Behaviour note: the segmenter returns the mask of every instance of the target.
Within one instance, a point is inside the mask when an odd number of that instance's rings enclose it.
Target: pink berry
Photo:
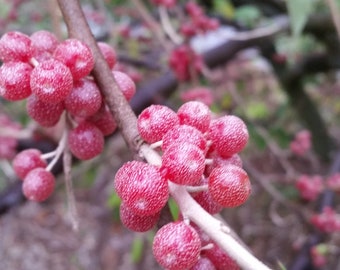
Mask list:
[[[116,52],[109,44],[102,42],[98,42],[97,44],[109,66],[110,69],[112,69],[115,65],[117,61],[117,57]]]
[[[68,137],[68,142],[71,153],[76,157],[81,160],[87,160],[93,158],[98,155],[103,151],[104,145],[104,137],[100,130],[93,124],[85,121],[81,123],[74,129],[70,130]]]
[[[92,123],[96,126],[96,127],[100,129],[104,136],[107,136],[112,134],[117,128],[117,124],[112,114],[106,106],[102,106],[102,108],[96,113],[86,120]]]
[[[13,160],[12,163],[13,168],[18,177],[22,180],[23,180],[30,171],[38,167],[45,168],[47,165],[46,161],[41,158],[41,154],[43,154],[37,149],[27,149],[18,153]]]
[[[250,195],[251,191],[251,185],[247,173],[241,168],[237,166],[233,165],[226,165],[228,166],[218,167],[212,170],[211,174],[209,175],[208,182],[209,191],[213,199],[219,204],[225,207],[234,207],[238,206],[242,204],[247,200]]]
[[[195,265],[199,259],[201,248],[201,243],[200,238],[197,232],[191,226],[187,225],[183,222],[172,222],[165,225],[160,229],[157,232],[154,238],[153,245],[153,253],[155,258],[160,265],[166,269],[173,270],[180,270],[187,269]]]
[[[71,91],[73,86],[73,81],[71,73],[69,69],[65,65],[58,61],[53,59],[51,59],[41,63],[33,69],[31,74],[30,83],[32,91],[41,101],[48,103],[57,103],[63,101],[68,95]]]
[[[130,101],[131,99],[134,95],[136,91],[136,86],[133,80],[125,73],[118,71],[112,71],[113,76],[119,87],[125,97],[127,101]]]
[[[194,185],[200,182],[202,176],[204,171],[205,165],[205,158],[203,152],[196,146],[187,142],[182,144],[173,144],[168,148],[164,152],[162,158],[162,165],[161,170],[165,178],[175,183],[185,185]]]
[[[317,198],[321,193],[324,189],[324,186],[322,177],[318,175],[309,176],[307,175],[301,175],[297,180],[295,185],[299,192],[301,197],[305,200],[309,201],[313,201],[317,199]]]
[[[28,62],[32,56],[31,40],[28,36],[20,32],[16,31],[11,31],[13,32],[8,32],[3,35],[0,40],[0,59],[4,62],[15,61]]]
[[[27,112],[30,117],[42,126],[47,127],[51,127],[57,124],[64,110],[64,104],[63,102],[55,103],[47,103],[43,102],[39,99],[33,94],[27,99],[26,108]]]
[[[0,68],[0,96],[8,100],[13,101],[21,100],[27,98],[31,93],[30,80],[30,76],[32,71],[32,67],[28,64],[23,62],[5,62]]]
[[[35,168],[28,173],[24,179],[22,188],[24,194],[27,199],[39,202],[46,200],[53,192],[55,184],[55,177],[51,172],[47,171],[43,168]]]
[[[174,127],[167,132],[163,137],[162,150],[164,151],[171,145],[175,143],[179,144],[188,143],[192,144],[196,146],[204,152],[206,151],[207,147],[207,142],[203,135],[199,130],[192,126],[186,125],[180,125]]]
[[[228,269],[229,270],[240,270],[240,268],[234,260],[223,250],[215,243],[212,243],[213,247],[205,250],[201,253],[205,256],[215,265],[216,269],[217,270],[224,270]]]
[[[217,119],[213,120],[210,126],[209,135],[214,145],[217,152],[223,157],[229,157],[241,151],[246,145],[248,141],[249,136],[247,128],[245,124],[239,117],[232,115],[226,115],[228,116],[223,116]]]
[[[200,204],[202,208],[212,215],[218,213],[224,208],[214,200],[213,200],[209,191],[202,191],[194,196],[195,201],[196,201]]]
[[[58,45],[54,52],[54,58],[63,63],[69,68],[75,81],[86,76],[90,73],[94,66],[94,58],[91,50],[88,45],[81,41],[76,39],[67,39]]]
[[[201,257],[198,261],[190,270],[216,270],[215,266],[214,265],[211,261],[211,260],[206,257]]]
[[[141,136],[145,141],[149,143],[153,143],[162,140],[162,139],[166,132],[174,127],[179,124],[179,119],[177,115],[174,111],[167,107],[162,105],[151,105],[142,111],[138,118],[138,122],[137,123],[139,132]]]
[[[212,91],[212,89],[204,87],[194,87],[196,88],[189,89],[182,93],[180,97],[181,97],[182,101],[186,102],[193,101],[198,101],[203,103],[207,106],[208,106],[212,105],[214,101],[214,97]]]
[[[203,133],[207,132],[209,128],[211,117],[211,115],[209,107],[203,103],[198,101],[190,101],[185,103],[178,109],[177,114],[180,120],[180,124],[183,125],[183,124],[192,126],[196,128],[202,132]]]
[[[35,32],[30,36],[32,49],[33,49],[33,55],[34,57],[47,53],[51,55],[52,55],[54,51],[59,43],[58,39],[54,33],[44,30],[40,30]]]
[[[167,202],[169,194],[167,181],[161,175],[157,167],[143,162],[136,161],[132,161],[124,164],[117,172],[115,178],[115,190],[125,203],[130,210],[139,215],[154,215],[162,209]]]
[[[122,202],[120,206],[120,219],[123,225],[127,228],[133,231],[138,232],[145,232],[150,230],[155,226],[158,221],[160,216],[160,212],[156,213],[152,215],[138,215],[136,214],[127,207],[125,202]]]
[[[74,82],[73,88],[70,93],[65,100],[65,108],[71,115],[85,118],[90,116],[96,113],[100,109],[102,102],[102,97],[100,91],[97,86],[95,82],[86,78],[84,78]]]
[[[340,173],[335,173],[333,174],[327,178],[327,184],[328,188],[338,193],[340,193]]]
[[[205,169],[205,173],[206,175],[210,175],[211,172],[214,168],[223,166],[231,164],[231,165],[235,165],[242,168],[243,164],[243,163],[239,155],[237,154],[232,155],[231,157],[225,158],[224,158],[220,156],[215,152],[213,152],[207,156],[210,159],[212,159],[212,164],[207,165]]]
[[[311,218],[311,223],[322,232],[330,233],[338,231],[340,231],[340,216],[337,215],[335,210],[333,208],[329,207],[324,207],[321,213],[317,214],[314,214]]]

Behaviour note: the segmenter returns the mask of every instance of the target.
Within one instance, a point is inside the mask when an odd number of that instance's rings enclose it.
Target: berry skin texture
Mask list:
[[[42,126],[45,127],[51,127],[57,124],[64,110],[64,104],[63,102],[55,103],[47,103],[43,102],[37,98],[33,93],[27,100],[26,107],[27,112],[30,117]]]
[[[18,153],[14,158],[12,162],[12,165],[15,172],[19,178],[19,179],[23,180],[30,171],[36,168],[46,168],[47,164],[46,161],[41,158],[41,154],[42,154],[39,150],[35,149],[27,149]]]
[[[198,261],[190,270],[216,270],[216,269],[213,263],[206,257],[201,257]]]
[[[65,108],[71,115],[85,118],[90,116],[96,113],[100,108],[102,103],[102,99],[100,91],[97,86],[95,82],[86,78],[84,78],[74,82],[73,88],[70,93],[65,100]]]
[[[0,96],[8,100],[13,101],[21,100],[27,98],[31,93],[30,80],[30,76],[32,71],[32,67],[28,64],[23,62],[5,62],[0,68]]]
[[[208,179],[208,189],[210,193],[213,200],[224,207],[236,207],[242,204],[247,200],[250,195],[251,191],[251,185],[247,173],[241,168],[237,166],[233,165],[228,165],[213,169]]]
[[[137,126],[139,132],[141,136],[145,141],[149,143],[153,143],[162,140],[163,136],[171,129],[177,125],[179,125],[179,119],[177,115],[174,111],[167,107],[162,105],[151,105],[142,111],[138,118]]]
[[[59,44],[55,50],[53,57],[67,66],[70,70],[75,81],[86,76],[90,73],[94,66],[94,60],[92,52],[90,48],[83,42],[79,40],[75,39],[67,39]]]
[[[52,55],[54,51],[59,43],[59,42],[56,36],[51,32],[45,30],[41,30],[35,32],[30,36],[32,49],[33,51],[33,56],[35,57],[44,54],[48,53],[48,54]]]
[[[100,50],[104,57],[104,58],[108,64],[110,69],[112,69],[115,65],[117,61],[117,57],[116,52],[110,45],[104,42],[98,42],[97,44]]]
[[[124,164],[116,173],[114,184],[115,190],[119,197],[125,202],[127,207],[137,215],[153,215],[161,211],[168,199],[169,193],[167,181],[160,174],[158,167],[139,161],[132,161]]]
[[[136,91],[136,86],[134,82],[126,73],[118,71],[112,71],[114,78],[127,101],[130,101],[131,99],[134,95]]]
[[[28,62],[32,56],[31,40],[30,40],[29,36],[17,31],[11,31],[13,32],[8,32],[3,35],[0,40],[0,59],[4,62],[15,61]]]
[[[210,259],[211,262],[215,265],[216,269],[217,270],[240,270],[240,268],[234,260],[223,250],[215,243],[213,243],[213,247],[209,249],[207,249],[202,252],[204,256],[205,256]]]
[[[160,212],[157,213],[153,215],[137,215],[132,211],[128,208],[124,202],[122,202],[120,206],[120,219],[123,225],[130,230],[137,232],[145,232],[150,230],[155,226],[158,221],[160,216]]]
[[[196,146],[204,152],[206,151],[207,147],[207,142],[203,135],[199,130],[192,126],[186,125],[178,125],[180,126],[176,126],[170,130],[163,136],[162,143],[162,150],[164,151],[170,146],[175,143],[180,144],[186,143],[190,143]]]
[[[232,115],[226,115],[228,116],[223,116],[215,120],[213,120],[210,126],[209,133],[210,137],[217,152],[223,157],[229,157],[241,151],[246,145],[248,141],[249,137],[248,131],[246,126],[242,119],[236,116]]]
[[[70,131],[68,137],[68,142],[69,148],[72,154],[76,157],[81,160],[87,160],[93,158],[98,155],[103,151],[104,143],[104,137],[100,130],[93,124],[85,121],[81,123],[75,128]]]
[[[153,241],[153,253],[155,258],[160,265],[166,269],[173,270],[181,270],[190,268],[196,264],[199,259],[201,248],[201,243],[200,238],[197,232],[191,226],[187,225],[183,222],[172,222],[165,225],[157,231]]]
[[[211,115],[209,107],[203,103],[198,101],[190,101],[185,103],[178,109],[177,114],[180,120],[180,124],[183,125],[189,125],[194,127],[201,131],[203,133],[205,133],[209,128],[211,117]]]
[[[205,165],[205,158],[203,152],[196,146],[187,142],[182,144],[173,144],[168,148],[164,152],[162,158],[162,163],[161,170],[165,178],[175,183],[183,185],[194,185],[200,182],[202,176],[204,171]]]
[[[113,116],[109,110],[107,106],[102,106],[97,113],[96,113],[86,120],[90,122],[100,129],[104,136],[107,136],[112,134],[117,128],[117,124]]]
[[[23,192],[26,198],[33,201],[40,202],[45,201],[53,193],[55,184],[55,177],[51,172],[47,171],[43,168],[37,168],[30,171],[26,176],[23,181],[23,187],[22,185]]]
[[[63,101],[68,95],[71,91],[73,86],[73,79],[70,71],[65,65],[58,61],[53,59],[51,59],[41,63],[33,69],[30,79],[30,83],[32,91],[41,101],[48,103],[57,103]]]

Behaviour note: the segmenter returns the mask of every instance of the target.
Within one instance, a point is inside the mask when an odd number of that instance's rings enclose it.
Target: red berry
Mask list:
[[[225,269],[232,270],[240,270],[240,268],[234,260],[223,250],[215,243],[213,243],[213,247],[205,250],[201,253],[205,256],[215,265],[216,269],[217,270],[227,270]]]
[[[65,100],[65,107],[68,112],[73,116],[86,118],[96,113],[100,109],[102,102],[102,97],[100,91],[97,86],[95,82],[86,78],[84,78],[74,82],[73,88],[70,93]]]
[[[78,80],[86,76],[90,73],[94,66],[94,58],[91,49],[83,42],[79,40],[75,39],[67,39],[58,45],[54,52],[54,58],[63,63],[69,68],[75,81]]]
[[[167,202],[169,194],[167,181],[161,175],[157,167],[144,162],[132,161],[124,164],[117,172],[115,178],[115,190],[129,208],[130,210],[139,215],[154,215],[162,209]]]
[[[194,196],[195,201],[196,201],[200,204],[202,208],[212,215],[218,213],[224,208],[214,200],[213,200],[209,191],[202,191],[195,195]]]
[[[115,65],[117,61],[117,57],[116,52],[109,44],[102,42],[98,42],[97,44],[109,66],[110,69],[112,69]]]
[[[207,147],[207,142],[203,135],[199,130],[194,127],[187,125],[180,125],[174,127],[167,132],[163,137],[162,150],[164,151],[170,146],[175,143],[178,144],[189,143],[194,145],[201,149],[204,153],[206,151]]]
[[[223,116],[215,120],[213,120],[210,126],[209,135],[214,145],[217,152],[223,157],[229,157],[239,152],[244,148],[248,141],[249,136],[247,128],[245,124],[239,117],[232,115],[226,115],[228,116]]]
[[[178,109],[177,114],[180,120],[180,124],[183,125],[183,124],[192,126],[204,133],[208,131],[210,123],[211,115],[209,107],[203,103],[198,101],[190,101],[185,103]]]
[[[46,161],[41,158],[41,154],[43,154],[37,149],[27,149],[18,153],[13,160],[12,163],[13,168],[18,177],[22,180],[23,180],[30,171],[34,169],[39,167],[44,169],[47,165]]]
[[[214,168],[224,166],[231,164],[242,168],[243,164],[241,159],[239,155],[237,154],[235,154],[228,158],[224,158],[220,156],[215,152],[214,152],[209,155],[208,154],[208,158],[212,159],[212,164],[207,165],[205,169],[205,173],[206,175],[210,175],[211,172]]]
[[[166,132],[174,127],[179,124],[179,119],[177,115],[174,111],[167,107],[162,105],[151,105],[142,111],[138,118],[138,122],[137,123],[139,132],[141,136],[145,141],[149,143],[153,143],[162,140],[162,139]]]
[[[247,173],[241,168],[237,166],[233,165],[226,165],[228,166],[218,167],[212,170],[211,174],[209,175],[208,182],[209,191],[213,199],[219,204],[225,207],[234,207],[238,206],[242,204],[247,200],[250,195],[251,191],[251,185]]]
[[[336,173],[328,177],[327,181],[327,185],[329,189],[331,189],[336,192],[339,193],[340,193],[340,173]]]
[[[214,97],[210,88],[202,87],[195,87],[197,88],[189,89],[182,93],[180,97],[181,97],[182,101],[186,102],[191,101],[198,101],[203,103],[207,106],[208,106],[212,105],[214,101]]]
[[[165,225],[157,231],[153,241],[153,253],[155,258],[160,265],[166,269],[173,270],[180,270],[187,269],[195,265],[199,259],[201,248],[201,243],[200,238],[197,232],[191,226],[187,225],[183,222],[172,222]]]
[[[11,31],[13,32],[8,32],[3,35],[0,40],[0,59],[4,62],[15,61],[28,62],[32,56],[31,40],[28,36],[20,32],[16,31]]]
[[[324,189],[323,180],[321,176],[317,175],[311,176],[305,175],[301,175],[297,180],[295,185],[296,187],[299,191],[301,197],[305,200],[312,201],[316,200],[319,195]]]
[[[215,266],[214,265],[211,261],[211,260],[206,257],[201,257],[198,261],[190,270],[216,270]]]
[[[32,49],[33,49],[33,55],[34,57],[47,53],[51,55],[52,55],[54,51],[59,43],[58,39],[54,33],[45,30],[41,30],[36,32],[35,32],[30,36]]]
[[[93,158],[98,155],[103,151],[104,143],[104,137],[100,130],[93,124],[85,121],[81,123],[75,128],[70,131],[68,137],[68,142],[70,150],[75,157],[82,160],[87,160]]]
[[[58,61],[53,59],[51,59],[41,63],[34,68],[31,74],[30,83],[32,91],[42,101],[48,103],[57,103],[63,101],[68,95],[72,89],[73,83],[72,75],[70,71],[65,65]]]
[[[55,184],[55,177],[51,172],[47,171],[43,168],[35,168],[28,173],[24,179],[22,188],[24,194],[27,199],[39,202],[46,200],[53,192]]]
[[[120,206],[120,219],[123,225],[127,228],[133,231],[138,232],[145,232],[150,230],[155,226],[158,221],[160,216],[160,212],[156,213],[153,215],[137,215],[127,207],[125,202],[122,202]]]
[[[327,206],[323,208],[322,212],[318,214],[314,214],[311,218],[311,223],[321,231],[323,232],[330,233],[338,231],[340,231],[340,217],[333,208]]]
[[[37,122],[42,126],[47,127],[51,127],[57,124],[64,110],[64,104],[63,102],[55,103],[47,103],[43,102],[39,99],[33,94],[27,99],[26,108],[27,112],[30,117]]]
[[[30,76],[32,71],[32,67],[28,64],[23,62],[5,62],[0,68],[0,96],[8,100],[12,101],[21,100],[27,98],[31,93],[30,80]]]
[[[112,134],[117,128],[117,124],[112,114],[106,106],[102,106],[102,107],[98,112],[87,119],[90,122],[100,129],[104,136],[107,136]]]
[[[162,165],[161,170],[165,178],[175,183],[185,185],[194,185],[200,182],[202,176],[204,171],[205,165],[205,158],[203,152],[196,146],[192,144],[186,143],[181,144],[173,144],[169,146],[163,154],[162,159]]]
[[[112,71],[113,76],[119,87],[125,97],[127,101],[130,101],[131,99],[134,95],[136,91],[136,87],[134,81],[125,73],[118,71]]]

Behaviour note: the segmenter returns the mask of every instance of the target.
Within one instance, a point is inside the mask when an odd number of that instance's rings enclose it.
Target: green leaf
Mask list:
[[[294,36],[299,36],[301,33],[307,22],[308,18],[314,10],[315,9],[316,1],[314,0],[287,0],[287,7],[290,18],[290,22],[292,30]]]
[[[171,215],[172,213],[173,220],[177,220],[179,216],[179,208],[176,202],[171,198],[170,198],[168,202],[168,204],[170,209]]]
[[[234,7],[230,1],[226,0],[214,0],[213,3],[213,11],[225,17],[226,18],[233,18],[234,16],[235,11]]]
[[[132,262],[136,264],[136,263],[140,262],[142,257],[143,253],[144,242],[142,237],[140,235],[136,234],[136,236],[133,241],[131,249],[131,258]]]

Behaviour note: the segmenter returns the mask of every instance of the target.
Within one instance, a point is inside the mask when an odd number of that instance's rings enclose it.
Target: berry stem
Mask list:
[[[66,129],[64,129],[62,136],[57,147],[55,151],[51,152],[46,155],[46,154],[41,156],[44,158],[47,158],[44,156],[52,155],[54,156],[52,160],[48,165],[46,168],[47,171],[51,171],[54,166],[57,162],[62,154],[63,154],[67,141],[68,130]]]
[[[168,35],[172,42],[176,44],[177,45],[179,45],[183,43],[183,39],[177,34],[172,25],[166,7],[165,7],[161,5],[158,8],[159,13],[161,21],[161,23],[165,33]]]
[[[186,188],[187,192],[192,193],[196,192],[200,192],[208,190],[208,185],[206,184],[207,185],[195,186],[186,186]]]

